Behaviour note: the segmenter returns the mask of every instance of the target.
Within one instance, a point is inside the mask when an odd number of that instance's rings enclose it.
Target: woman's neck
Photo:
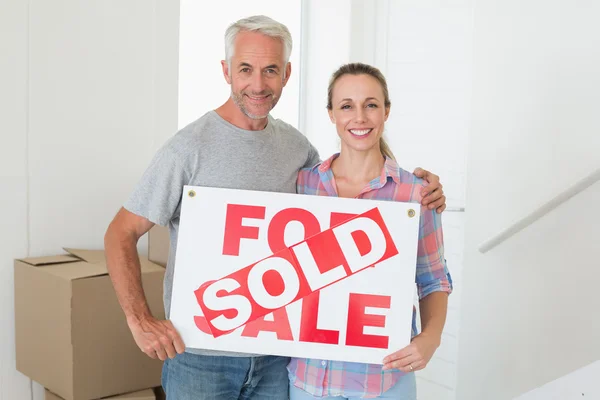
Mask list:
[[[336,180],[343,179],[349,183],[364,184],[369,182],[380,175],[385,162],[385,158],[377,147],[371,151],[357,151],[350,149],[342,149],[341,153],[333,162],[331,168]]]

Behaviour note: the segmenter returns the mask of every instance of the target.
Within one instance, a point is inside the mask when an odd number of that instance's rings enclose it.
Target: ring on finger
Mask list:
[[[409,366],[411,372],[415,370],[414,369],[412,365],[412,363],[410,363]]]

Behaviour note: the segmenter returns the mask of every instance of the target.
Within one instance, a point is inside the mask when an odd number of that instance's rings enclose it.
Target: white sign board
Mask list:
[[[239,352],[373,363],[380,363],[385,356],[408,345],[410,341],[420,209],[419,204],[185,186],[183,194],[170,315],[171,320],[181,335],[187,347]]]

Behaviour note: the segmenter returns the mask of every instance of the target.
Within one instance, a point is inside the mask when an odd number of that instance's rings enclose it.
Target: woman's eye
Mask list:
[[[378,107],[377,104],[371,103],[366,106],[372,108],[376,108]]]
[[[344,105],[340,108],[343,110],[349,109],[351,108],[350,105]]]

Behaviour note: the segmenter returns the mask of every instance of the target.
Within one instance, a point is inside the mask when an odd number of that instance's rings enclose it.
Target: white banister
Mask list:
[[[512,400],[577,400],[600,399],[600,387],[598,384],[598,376],[600,376],[600,360],[592,363],[581,368],[522,395]]]
[[[600,180],[600,169],[597,169],[587,176],[574,184],[547,202],[536,209],[536,210],[483,243],[479,247],[479,252],[485,253],[497,246],[509,238],[533,223],[572,197],[584,190]]]

